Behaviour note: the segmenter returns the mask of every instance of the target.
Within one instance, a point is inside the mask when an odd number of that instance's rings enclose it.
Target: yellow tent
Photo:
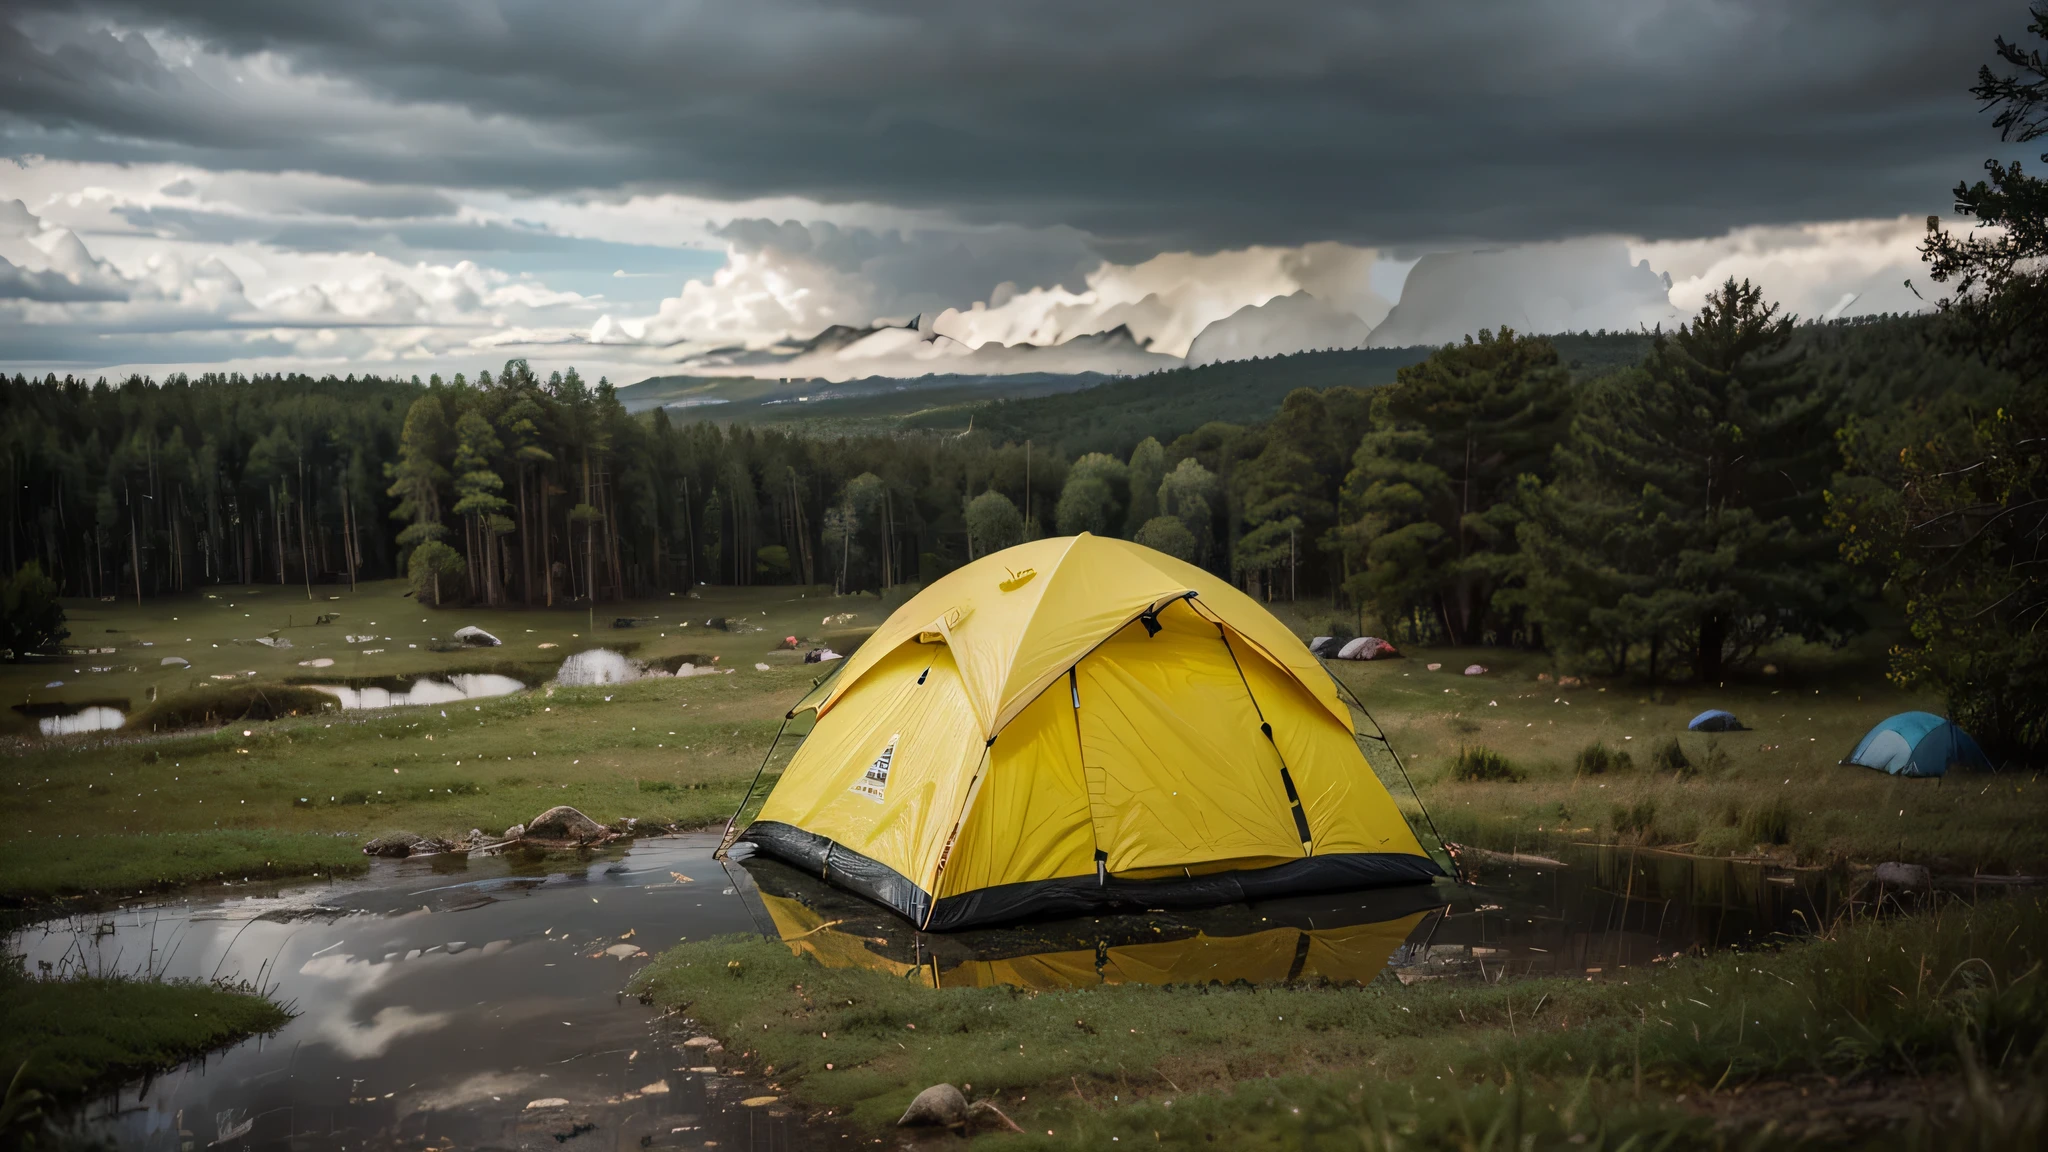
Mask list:
[[[1424,881],[1440,875],[1362,755],[1333,681],[1297,638],[1251,598],[1199,568],[1127,541],[1084,535],[1029,542],[978,560],[934,583],[892,615],[838,672],[791,711],[815,710],[817,722],[741,840],[892,908],[923,928],[943,930],[1116,905],[1191,906],[1306,892]]]

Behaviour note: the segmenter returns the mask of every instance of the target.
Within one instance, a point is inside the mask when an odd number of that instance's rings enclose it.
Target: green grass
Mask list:
[[[343,875],[363,871],[366,862],[355,839],[310,833],[282,833],[258,829],[130,835],[80,835],[0,842],[0,900],[17,901],[79,895],[126,896],[191,884],[215,881],[235,882],[307,875]]]
[[[1901,778],[1839,763],[1872,725],[1895,712],[1941,705],[1885,682],[1881,646],[1839,651],[1788,645],[1767,655],[1781,671],[1706,687],[1683,684],[1649,688],[1628,681],[1595,679],[1569,690],[1537,678],[1559,671],[1545,654],[1513,650],[1405,648],[1406,660],[1325,663],[1358,694],[1392,740],[1437,827],[1452,841],[1501,850],[1549,851],[1571,842],[1632,843],[1713,855],[1762,856],[1805,864],[1905,860],[1953,873],[2048,873],[2048,786],[2029,773],[1960,773],[1942,780]],[[1497,752],[1525,774],[1519,779],[1474,780],[1464,777],[1459,760],[1473,746]],[[1688,719],[1711,706],[1733,710],[1750,729],[1726,733],[1688,732]],[[1329,607],[1271,605],[1300,632],[1325,631]],[[1406,784],[1375,745],[1367,750],[1405,811],[1416,812]],[[1609,752],[1609,771],[1582,775],[1575,762],[1594,743]],[[1477,661],[1490,669],[1485,676],[1462,676],[1455,671]],[[1636,770],[1616,773],[1612,762],[1626,752]],[[1654,811],[1644,825],[1615,817]],[[1676,769],[1671,744],[1692,767]]]
[[[10,1077],[26,1062],[25,1086],[64,1100],[125,1078],[165,1069],[253,1034],[275,1031],[289,1019],[288,1011],[249,990],[196,983],[96,978],[57,980],[28,979],[17,968],[0,970],[0,1075]]]
[[[473,828],[497,833],[556,804],[571,804],[607,824],[630,816],[648,824],[699,826],[721,822],[734,810],[788,707],[821,671],[774,647],[783,635],[830,640],[843,650],[891,607],[873,597],[809,598],[781,586],[685,601],[607,607],[605,617],[636,615],[673,622],[605,633],[598,639],[651,662],[715,655],[733,673],[579,688],[543,687],[485,701],[361,712],[329,710],[164,733],[131,730],[85,737],[19,740],[0,762],[0,898],[17,900],[78,892],[126,893],[185,881],[321,873],[360,864],[360,845],[393,830],[458,838]],[[330,650],[302,637],[291,651],[235,648],[236,661],[269,661],[250,682],[280,699],[296,689],[284,682],[334,672],[332,679],[509,669],[521,655],[550,654],[534,683],[552,673],[555,654],[575,649],[586,626],[581,613],[450,613],[429,621],[442,634],[477,618],[502,637],[544,637],[471,653],[405,649],[407,632],[382,642],[388,653],[313,671],[296,663]],[[249,689],[202,681],[161,685],[156,715]],[[365,591],[380,622],[398,610],[420,611],[388,588]],[[702,627],[708,617],[745,618],[749,630],[726,631]],[[1,687],[51,673],[0,667]],[[384,659],[394,645],[406,653],[397,668]],[[125,614],[115,620],[125,630],[141,626]],[[324,635],[332,625],[300,629]]]
[[[1380,980],[1366,987],[1113,985],[1040,993],[1003,988],[938,990],[866,969],[825,969],[781,944],[740,936],[678,945],[641,973],[634,987],[659,1006],[686,1013],[754,1067],[809,1103],[870,1125],[888,1122],[922,1086],[949,1081],[995,1101],[1033,1133],[1054,1130],[1047,1147],[1099,1147],[1103,1136],[1234,1129],[1245,1136],[1231,1147],[1298,1147],[1287,1140],[1318,1126],[1339,1147],[1512,1147],[1458,1136],[1512,1122],[1544,1144],[1601,1132],[1700,1134],[1684,1103],[1827,1077],[1935,1078],[1961,1085],[1971,1068],[2004,1079],[2037,1071],[2048,1026],[2048,904],[2032,899],[1950,906],[1893,922],[1844,922],[1822,938],[1775,951],[1682,959],[1623,980],[1534,979],[1496,985]],[[1419,1136],[1423,1139],[1374,1143],[1373,1130]]]

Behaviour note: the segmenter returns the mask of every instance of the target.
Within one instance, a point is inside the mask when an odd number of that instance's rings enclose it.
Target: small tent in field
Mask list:
[[[1695,731],[1715,732],[1738,731],[1743,729],[1743,725],[1735,715],[1724,710],[1710,709],[1694,717],[1688,724],[1688,730]]]
[[[922,928],[946,930],[1125,904],[1187,906],[1428,880],[1440,874],[1362,754],[1335,685],[1303,644],[1254,600],[1207,572],[1132,542],[1085,535],[1033,541],[980,559],[934,583],[891,616],[839,670],[791,711],[815,711],[817,721],[741,839],[769,854],[892,908]]]
[[[1915,711],[1893,715],[1870,730],[1843,764],[1862,766],[1908,777],[1937,777],[1945,775],[1951,766],[1988,770],[1993,767],[1977,742],[1966,732],[1945,718],[1927,712]]]

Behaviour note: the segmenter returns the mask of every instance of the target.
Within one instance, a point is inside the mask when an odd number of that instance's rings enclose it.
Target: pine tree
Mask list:
[[[1853,629],[1848,573],[1834,560],[1835,540],[1825,525],[1824,490],[1837,456],[1831,438],[1833,389],[1815,381],[1791,346],[1792,322],[1752,284],[1730,281],[1710,295],[1696,319],[1656,342],[1643,365],[1586,388],[1566,442],[1556,452],[1557,481],[1532,495],[1518,537],[1526,553],[1527,589],[1503,593],[1502,603],[1522,607],[1568,650],[1603,651],[1622,664],[1632,643],[1645,645],[1654,672],[1668,643],[1690,658],[1696,679],[1718,684],[1726,661],[1788,631],[1818,639]]]
[[[1513,570],[1518,477],[1548,474],[1548,458],[1564,425],[1570,397],[1570,374],[1549,341],[1501,329],[1440,349],[1423,362],[1400,369],[1395,382],[1372,396],[1371,427],[1358,446],[1344,490],[1345,527],[1337,534],[1351,573],[1346,588],[1389,622],[1421,612],[1435,619],[1453,644],[1481,641],[1492,624],[1494,596]]]

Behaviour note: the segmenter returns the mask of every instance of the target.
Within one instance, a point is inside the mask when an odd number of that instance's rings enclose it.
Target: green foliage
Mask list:
[[[1934,282],[1955,286],[1942,305],[1937,341],[2010,375],[2004,387],[1913,413],[1918,418],[1849,426],[1842,435],[1849,474],[1831,495],[1831,523],[1842,536],[1844,557],[1876,573],[1903,608],[1912,640],[1895,648],[1894,677],[1901,684],[1934,689],[1946,698],[1948,712],[1981,742],[1995,761],[2048,762],[2048,588],[2048,352],[2048,181],[1993,159],[1986,166],[1991,180],[1956,187],[1956,210],[1982,225],[1965,236],[1948,232],[1932,217],[1923,250]],[[2004,140],[2024,143],[2048,135],[2048,76],[2040,54],[1999,39],[1997,54],[2016,71],[2002,76],[1985,66],[1971,94],[1999,112],[1995,122]],[[2029,33],[2048,42],[2048,9],[2035,9]]]
[[[1128,482],[1131,495],[1125,521],[1135,529],[1144,525],[1159,513],[1159,488],[1166,474],[1166,452],[1158,438],[1148,436],[1132,449],[1128,463]]]
[[[1157,496],[1160,515],[1178,519],[1193,543],[1193,562],[1206,567],[1215,550],[1215,501],[1220,492],[1216,476],[1193,456],[1180,460],[1159,484]]]
[[[1008,548],[1022,542],[1024,538],[1024,524],[1021,512],[1006,495],[992,489],[982,493],[969,502],[964,514],[973,552],[978,556]]]
[[[1576,773],[1583,776],[1633,771],[1633,759],[1627,751],[1610,749],[1605,743],[1596,740],[1580,750],[1575,757],[1574,764]]]
[[[1421,364],[1401,369],[1396,383],[1373,394],[1371,431],[1360,442],[1345,483],[1342,540],[1352,573],[1346,588],[1375,609],[1384,621],[1403,620],[1420,611],[1435,618],[1453,644],[1478,643],[1494,626],[1492,604],[1495,592],[1512,571],[1519,511],[1513,499],[1519,476],[1548,476],[1550,455],[1567,419],[1570,377],[1551,342],[1503,330],[1442,348]]]
[[[469,567],[460,552],[438,539],[428,539],[414,546],[407,563],[408,582],[416,597],[423,603],[438,606],[443,603],[449,579],[463,576]]]
[[[0,646],[12,659],[19,660],[29,653],[48,649],[60,643],[69,636],[64,609],[58,598],[60,590],[56,582],[44,574],[39,562],[31,559],[0,584]]]
[[[1161,515],[1147,520],[1134,536],[1135,542],[1191,563],[1198,559],[1198,544],[1194,536],[1179,518]]]
[[[1697,318],[1656,343],[1644,365],[1586,386],[1566,440],[1556,453],[1557,478],[1548,484],[1521,482],[1526,519],[1517,528],[1525,586],[1502,593],[1501,604],[1524,610],[1549,641],[1582,659],[1597,653],[1619,672],[1632,645],[1646,648],[1653,679],[1667,648],[1689,658],[1698,681],[1718,684],[1729,657],[1741,658],[1788,630],[1812,638],[1832,638],[1854,626],[1847,575],[1831,562],[1835,540],[1823,524],[1822,491],[1832,468],[1830,391],[1812,380],[1792,339],[1792,324],[1753,284],[1729,282],[1711,294]]]
[[[1518,782],[1526,778],[1527,773],[1501,753],[1480,746],[1465,746],[1460,748],[1451,771],[1452,779],[1470,782]]]

